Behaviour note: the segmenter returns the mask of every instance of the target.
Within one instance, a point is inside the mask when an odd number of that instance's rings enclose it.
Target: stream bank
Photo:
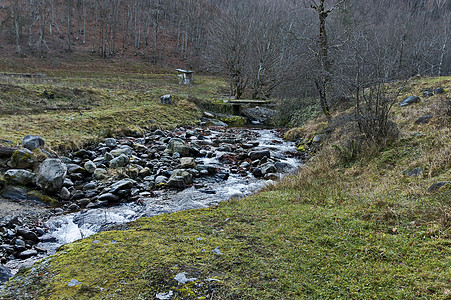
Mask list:
[[[56,200],[61,203],[60,207],[47,211],[46,221],[35,224],[29,222],[13,223],[10,219],[5,221],[2,237],[2,256],[7,268],[15,272],[21,268],[27,268],[38,259],[54,253],[59,246],[144,216],[151,216],[183,210],[207,207],[231,198],[247,196],[287,173],[294,172],[299,164],[294,145],[283,141],[281,137],[282,131],[278,130],[239,128],[209,127],[211,128],[181,128],[171,131],[154,130],[141,137],[129,137],[118,139],[110,138],[90,149],[81,149],[58,158],[67,170]],[[15,190],[24,190],[22,197],[27,197],[34,188],[22,186]],[[17,202],[26,201],[16,197]]]

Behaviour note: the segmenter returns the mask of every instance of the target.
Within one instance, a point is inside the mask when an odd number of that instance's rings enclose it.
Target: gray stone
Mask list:
[[[173,278],[180,284],[185,284],[191,282],[193,282],[197,280],[197,278],[187,278],[186,275],[187,273],[185,272],[183,272],[178,274]]]
[[[8,163],[8,166],[15,169],[25,169],[29,168],[33,166],[34,160],[33,154],[30,150],[26,149],[20,149],[22,150],[17,150],[13,152],[10,159]]]
[[[196,163],[194,158],[190,157],[184,157],[180,159],[181,167],[183,169],[196,168]]]
[[[451,187],[451,181],[445,181],[441,182],[438,182],[433,184],[429,187],[428,192],[433,192],[437,191],[442,188],[442,187],[447,186]]]
[[[70,163],[71,164],[66,164],[67,172],[69,174],[83,174],[87,173],[86,169],[76,164]]]
[[[106,146],[112,148],[116,147],[117,145],[117,140],[113,138],[106,138],[105,141]]]
[[[269,180],[271,180],[275,181],[279,179],[279,176],[277,174],[273,173],[268,173],[264,175],[264,179]]]
[[[118,202],[120,198],[116,195],[111,193],[106,193],[99,196],[98,201],[107,201],[109,203],[113,203]]]
[[[404,98],[400,105],[402,107],[410,105],[414,103],[416,103],[420,102],[420,98],[417,96],[409,96],[405,98]]]
[[[22,169],[10,169],[5,172],[4,176],[7,181],[13,183],[22,185],[26,185],[31,184],[35,176],[35,174],[29,171]]]
[[[74,186],[74,184],[71,179],[67,178],[65,178],[63,182],[63,186],[66,187],[70,187]]]
[[[16,229],[16,234],[23,237],[26,241],[27,240],[31,241],[35,243],[39,243],[39,239],[37,235],[32,231],[28,229],[24,228],[20,228]]]
[[[286,172],[290,170],[294,169],[294,167],[288,163],[284,162],[276,162],[275,165],[277,172]]]
[[[15,247],[16,249],[23,248],[25,248],[21,251],[24,251],[26,246],[26,245],[25,241],[24,241],[20,239],[16,239],[15,243]]]
[[[174,294],[173,291],[170,291],[166,293],[162,292],[163,293],[158,293],[154,296],[158,299],[161,300],[170,300]]]
[[[111,151],[110,150],[110,154],[114,156],[114,157],[118,157],[122,155],[126,155],[128,156],[132,155],[133,151],[129,146],[125,146],[124,148],[115,149]]]
[[[106,154],[105,152],[104,159],[104,160],[108,161],[112,161],[110,160],[114,159],[114,157],[111,153],[107,152]]]
[[[155,179],[155,184],[157,185],[161,184],[165,184],[167,182],[168,178],[165,176],[159,175],[161,176],[157,176]]]
[[[268,163],[266,164],[261,167],[262,171],[262,172],[265,176],[265,174],[273,173],[277,173],[277,169],[276,168],[274,165],[275,164]]]
[[[10,270],[2,265],[0,265],[0,283],[6,282],[7,281],[13,276]]]
[[[64,200],[69,200],[71,196],[71,194],[69,190],[65,187],[63,186],[61,190],[60,189],[59,197]]]
[[[123,154],[118,157],[117,157],[110,161],[110,168],[116,169],[115,168],[125,167],[130,161],[129,157],[127,155]]]
[[[9,185],[2,191],[1,196],[4,198],[15,201],[22,201],[27,200],[27,189],[23,188],[24,187],[11,186]]]
[[[89,159],[86,163],[85,161],[84,168],[88,173],[93,174],[97,168],[95,164],[95,163],[90,160]]]
[[[172,95],[168,94],[166,95],[164,95],[160,97],[160,100],[161,104],[167,105],[171,105],[173,102]]]
[[[125,180],[121,180],[115,183],[110,186],[110,191],[116,191],[121,190],[130,189],[135,186],[136,182],[136,181],[129,179],[123,179]]]
[[[20,253],[19,253],[18,257],[24,259],[29,258],[33,256],[35,256],[39,253],[35,250],[27,250],[25,251],[24,251]]]
[[[186,188],[186,184],[183,177],[181,176],[171,176],[168,181],[167,184],[167,186],[175,188]]]
[[[96,189],[97,188],[97,184],[94,182],[90,182],[83,186],[83,189],[84,191]]]
[[[403,173],[404,174],[407,176],[412,177],[417,177],[422,176],[423,172],[423,169],[418,167],[410,170],[404,170]]]
[[[249,155],[250,159],[254,161],[254,160],[261,159],[264,157],[270,158],[270,151],[268,150],[264,150],[262,151],[253,151],[249,152],[248,157]]]
[[[93,175],[93,178],[97,180],[103,180],[107,178],[108,177],[107,174],[107,170],[106,170],[102,168],[97,168]]]
[[[63,186],[64,179],[67,173],[67,169],[65,165],[58,159],[47,159],[40,165],[39,171],[35,177],[35,184],[39,187],[45,191],[50,192],[56,192],[60,191]]]
[[[255,168],[252,173],[256,178],[258,178],[263,177],[263,173],[261,168]]]
[[[78,211],[80,208],[77,204],[73,203],[66,209],[71,212]]]
[[[189,154],[189,147],[187,147],[182,139],[176,138],[172,138],[169,142],[167,148],[168,152],[171,154],[178,152],[181,156],[188,156]]]
[[[415,122],[415,124],[425,124],[429,123],[429,122],[433,116],[434,115],[424,115],[426,116],[422,116],[418,118]]]
[[[32,135],[28,135],[22,139],[22,146],[30,150],[33,150],[41,146],[44,146],[45,142],[43,138],[39,136]]]
[[[75,279],[71,279],[68,283],[67,287],[68,285],[68,287],[72,287],[82,284],[82,283]]]
[[[181,169],[177,169],[173,171],[170,178],[169,177],[168,186],[171,179],[176,180],[180,179],[178,178],[176,177],[181,177],[183,180],[185,184],[190,184],[194,181],[192,181],[193,176],[188,171]]]
[[[228,124],[225,123],[219,120],[215,119],[209,119],[206,123],[206,125],[211,126],[224,127],[228,127]]]
[[[445,89],[441,87],[437,87],[439,88],[434,89],[434,93],[437,94],[441,94],[445,93]]]

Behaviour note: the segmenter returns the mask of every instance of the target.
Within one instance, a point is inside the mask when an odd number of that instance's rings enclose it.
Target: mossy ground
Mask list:
[[[449,93],[429,98],[416,105],[394,109],[393,117],[400,126],[401,136],[397,142],[378,151],[359,156],[345,165],[332,147],[338,140],[325,141],[322,149],[299,173],[251,197],[229,201],[208,209],[187,211],[141,219],[128,225],[130,230],[105,232],[65,246],[47,262],[18,276],[7,285],[10,298],[25,294],[34,299],[154,299],[157,293],[173,291],[175,299],[445,299],[451,299],[451,190],[446,188],[433,193],[426,191],[433,182],[451,179],[451,131],[442,110],[436,111],[443,101],[449,101]],[[430,124],[415,125],[414,120],[428,110],[435,113]],[[184,271],[188,277],[196,277],[197,281],[183,285],[177,283],[173,276]],[[422,176],[410,177],[403,175],[402,171],[414,167],[424,168]],[[312,122],[298,132],[316,132],[322,125],[320,120],[316,128]],[[449,90],[449,78],[432,79]],[[66,286],[72,278],[82,283],[74,287]],[[413,84],[411,93],[418,93],[420,88]],[[218,247],[222,254],[211,252]]]

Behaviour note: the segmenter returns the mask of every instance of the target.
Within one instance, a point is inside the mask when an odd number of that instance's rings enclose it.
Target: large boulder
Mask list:
[[[15,169],[26,169],[32,167],[32,166],[34,162],[33,154],[30,150],[26,149],[20,149],[22,150],[17,150],[13,152],[10,159],[8,163],[8,166]]]
[[[63,186],[64,179],[67,173],[67,169],[65,165],[58,159],[46,159],[40,166],[39,170],[35,178],[35,184],[43,190],[47,192],[56,192],[60,191]]]
[[[45,142],[43,138],[39,136],[32,135],[28,135],[22,139],[22,146],[30,150],[33,150],[41,146],[44,146]]]
[[[416,103],[420,102],[420,98],[417,96],[409,96],[405,98],[404,98],[400,105],[402,107],[410,105],[414,103]]]
[[[26,185],[31,184],[35,176],[35,174],[29,171],[22,169],[11,169],[7,171],[6,171],[4,176],[7,181],[15,184]]]

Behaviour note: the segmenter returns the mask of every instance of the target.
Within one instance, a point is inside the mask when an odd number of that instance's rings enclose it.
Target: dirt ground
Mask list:
[[[17,216],[21,218],[24,223],[32,222],[39,223],[43,222],[50,214],[49,209],[45,207],[34,202],[17,202],[8,200],[0,197],[0,220],[1,220],[9,216]]]

